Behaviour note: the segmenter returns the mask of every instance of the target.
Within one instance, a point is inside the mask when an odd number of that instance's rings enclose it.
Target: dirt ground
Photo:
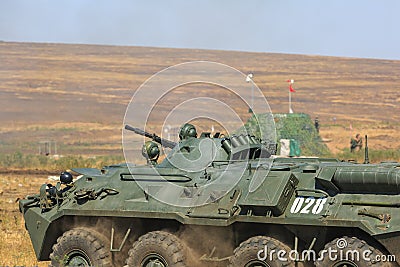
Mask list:
[[[386,150],[391,149],[400,150],[400,125],[393,123],[371,123],[365,124],[361,123],[351,124],[350,121],[348,125],[337,125],[329,124],[321,127],[320,132],[322,139],[326,141],[325,143],[333,154],[339,153],[350,148],[350,138],[359,133],[363,136],[368,135],[368,148],[376,150]]]
[[[0,266],[22,266],[31,267],[35,266],[42,267],[48,266],[49,262],[42,262],[38,263],[34,254],[33,248],[31,244],[28,232],[25,229],[23,217],[19,210],[18,203],[18,199],[22,198],[29,194],[36,193],[39,189],[40,185],[48,181],[46,176],[23,174],[25,175],[5,174],[0,174],[0,225],[1,229],[0,234],[0,257]]]

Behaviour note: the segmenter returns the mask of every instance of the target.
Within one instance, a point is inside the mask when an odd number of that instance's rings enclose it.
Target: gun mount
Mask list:
[[[175,147],[177,143],[160,137],[154,133],[152,134],[138,128],[133,127],[129,125],[125,125],[125,129],[131,131],[135,132],[137,134],[150,138],[154,141],[162,145],[163,146],[171,149]]]

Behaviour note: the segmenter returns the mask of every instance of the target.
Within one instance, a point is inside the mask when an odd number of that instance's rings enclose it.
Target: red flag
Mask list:
[[[291,83],[289,86],[289,91],[292,92],[296,92],[293,88]]]

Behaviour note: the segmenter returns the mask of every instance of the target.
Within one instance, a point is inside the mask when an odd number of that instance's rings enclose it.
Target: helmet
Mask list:
[[[70,172],[65,171],[60,174],[60,180],[62,184],[68,184],[72,183],[73,179],[73,177]]]
[[[146,141],[142,148],[142,154],[146,159],[153,160],[157,160],[159,156],[160,152],[158,145],[154,142],[152,141]]]
[[[186,139],[190,137],[192,137],[196,138],[197,136],[196,128],[192,124],[186,123],[181,127],[179,134],[180,141]]]

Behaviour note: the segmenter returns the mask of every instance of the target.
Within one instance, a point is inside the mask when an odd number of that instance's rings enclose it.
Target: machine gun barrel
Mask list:
[[[150,138],[154,141],[160,144],[165,147],[171,148],[171,149],[175,147],[177,143],[174,142],[169,140],[164,139],[153,133],[154,134],[151,134],[138,128],[135,128],[129,125],[125,125],[125,129],[128,130],[132,131],[140,135]]]

